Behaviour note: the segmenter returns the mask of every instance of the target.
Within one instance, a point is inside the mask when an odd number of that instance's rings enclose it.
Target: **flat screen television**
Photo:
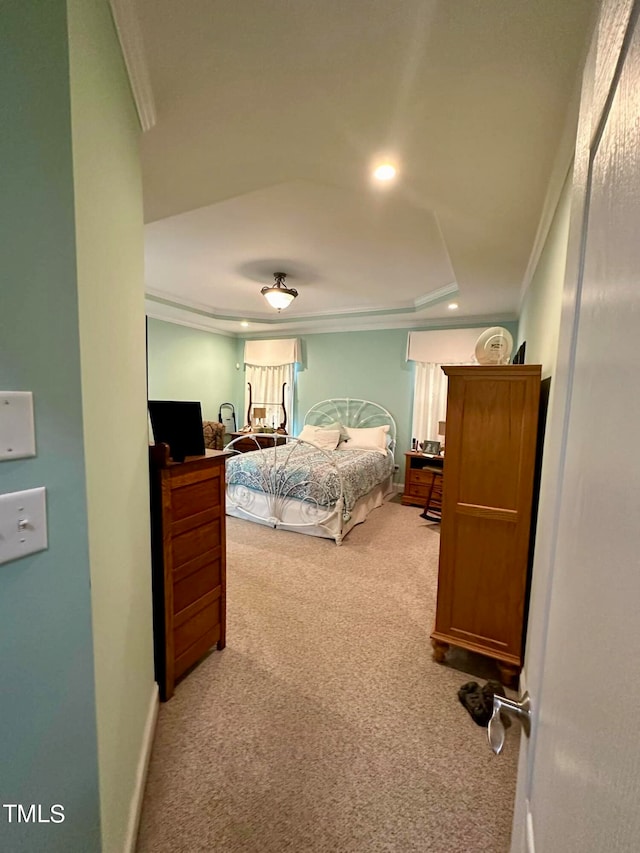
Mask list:
[[[148,406],[155,443],[165,443],[169,445],[171,458],[177,462],[183,462],[186,456],[193,456],[204,455],[205,451],[201,406],[200,402],[180,401],[167,401],[149,400]]]

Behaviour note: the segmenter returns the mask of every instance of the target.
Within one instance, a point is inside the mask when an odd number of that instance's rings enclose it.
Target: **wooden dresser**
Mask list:
[[[440,504],[442,496],[442,477],[433,475],[443,474],[443,457],[434,459],[421,453],[405,452],[405,484],[401,502],[405,505],[424,507],[426,499],[433,485],[432,499],[434,503]]]
[[[230,434],[232,439],[242,439],[233,444],[233,450],[243,453],[253,451],[259,449],[271,447],[275,445],[283,445],[286,441],[286,436],[281,434],[268,434],[266,435],[243,432],[234,432]]]
[[[152,553],[155,669],[161,698],[164,702],[172,696],[175,682],[213,646],[223,650],[225,644],[226,604],[225,477],[225,460],[229,454],[209,449],[204,456],[188,457],[182,464],[170,461],[168,444],[161,444],[150,448]]]
[[[540,395],[540,366],[494,366],[444,367],[448,380],[446,470],[443,492],[443,504],[436,618],[432,639],[435,660],[442,661],[450,644],[481,653],[497,659],[504,683],[513,683],[521,669],[523,652],[523,624],[526,607],[528,564]]]

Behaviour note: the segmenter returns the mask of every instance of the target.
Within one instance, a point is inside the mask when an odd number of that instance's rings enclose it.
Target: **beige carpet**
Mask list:
[[[518,748],[518,726],[509,728],[504,753],[498,758],[489,751],[485,730],[475,725],[457,700],[456,689],[470,677],[465,672],[431,662],[429,637],[434,615],[439,528],[422,520],[417,509],[390,503],[375,511],[336,548],[334,542],[275,530],[228,518],[228,644],[225,652],[214,652],[180,683],[173,699],[161,708],[141,823],[138,853],[307,853],[409,853],[413,851],[501,853],[508,850]],[[454,664],[473,669],[478,661],[459,655]]]

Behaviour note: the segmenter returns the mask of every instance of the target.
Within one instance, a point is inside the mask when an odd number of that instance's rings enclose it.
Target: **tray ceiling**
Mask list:
[[[453,293],[460,306],[455,319],[515,317],[556,155],[572,101],[593,5],[589,0],[482,0],[403,0],[402,4],[379,0],[267,0],[184,0],[178,3],[137,0],[157,114],[157,125],[142,138],[148,303],[151,314],[178,317],[186,308],[206,326],[237,333],[239,319],[249,319],[253,331],[418,325],[453,316],[446,306]],[[282,267],[301,295],[281,316],[267,307],[258,291]],[[399,181],[383,192],[370,186],[370,162],[380,152],[392,153],[400,167]]]

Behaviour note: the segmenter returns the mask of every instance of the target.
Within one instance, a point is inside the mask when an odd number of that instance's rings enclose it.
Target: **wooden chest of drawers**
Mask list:
[[[209,449],[203,457],[189,457],[182,463],[174,463],[169,458],[167,444],[151,448],[151,489],[155,668],[162,701],[169,699],[173,693],[175,682],[215,644],[219,650],[224,648],[226,619],[225,464],[226,453]]]
[[[436,461],[419,453],[407,452],[405,456],[405,485],[401,503],[408,505],[424,507],[426,499],[433,484],[433,490],[431,500],[432,505],[440,506],[442,498],[442,477],[437,476],[434,483],[434,472],[441,475],[443,468],[441,460]]]

